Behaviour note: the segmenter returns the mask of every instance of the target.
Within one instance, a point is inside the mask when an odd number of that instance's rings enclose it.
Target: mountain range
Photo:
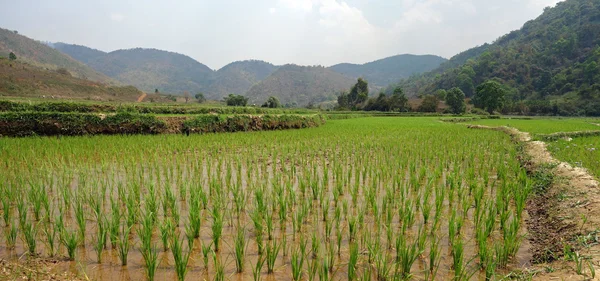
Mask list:
[[[504,108],[504,113],[575,115],[600,115],[600,0],[568,0],[558,3],[554,8],[546,8],[541,16],[524,24],[522,28],[509,33],[499,38],[495,42],[471,49],[455,56],[433,71],[406,79],[388,88],[389,93],[395,87],[400,85],[411,96],[430,94],[440,89],[449,89],[457,86],[469,97],[473,96],[478,85],[488,80],[495,80],[501,83],[508,93]]]
[[[258,60],[235,61],[215,71],[187,56],[160,50],[139,48],[113,51],[108,53],[82,46],[63,43],[52,43],[53,47],[62,52],[100,72],[126,85],[133,85],[146,92],[158,91],[162,93],[179,94],[186,92],[192,93],[203,92],[208,99],[220,99],[232,93],[247,95],[251,102],[262,103],[271,95],[279,97],[284,103],[302,105],[335,99],[335,95],[344,90],[348,90],[359,76],[371,81],[372,88],[385,87],[392,81],[433,69],[447,60],[436,56],[399,55],[360,65],[354,64],[339,64],[328,68],[322,67],[290,65],[278,66]]]

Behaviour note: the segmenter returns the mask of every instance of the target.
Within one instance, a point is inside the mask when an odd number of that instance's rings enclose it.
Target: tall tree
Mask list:
[[[460,114],[464,113],[466,109],[465,98],[465,94],[460,88],[456,87],[455,87],[446,92],[446,103],[450,108],[451,112],[455,114]]]
[[[424,112],[437,112],[439,101],[436,95],[427,95],[425,96],[424,96],[421,104],[419,107],[419,111]]]
[[[271,108],[276,108],[280,107],[280,102],[278,98],[273,96],[270,96],[266,102],[262,105],[262,107]]]
[[[407,111],[408,105],[408,99],[405,94],[402,88],[400,87],[396,87],[393,92],[393,93],[389,99],[389,107],[391,111],[395,111],[402,112]]]
[[[504,104],[505,100],[506,91],[499,82],[492,80],[488,80],[477,87],[475,95],[472,100],[475,107],[480,108],[485,110],[491,114],[495,111],[502,108]]]
[[[9,57],[10,60],[16,60],[17,58],[17,56],[12,52],[10,52]]]
[[[198,92],[195,96],[196,100],[200,103],[202,103],[206,101],[206,99],[203,93],[202,92]]]

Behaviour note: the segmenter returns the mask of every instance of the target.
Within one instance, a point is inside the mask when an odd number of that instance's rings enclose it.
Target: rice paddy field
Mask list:
[[[570,132],[592,130],[600,130],[600,119],[568,118],[559,118],[551,119],[547,118],[525,119],[508,119],[505,118],[501,119],[482,119],[474,121],[468,121],[469,124],[485,125],[490,126],[505,126],[517,128],[521,131],[528,132],[534,134],[548,134],[560,132]]]
[[[567,162],[575,166],[587,168],[596,178],[600,178],[600,137],[596,136],[587,136],[585,137],[578,137],[571,140],[561,139],[549,143],[548,150],[558,159],[562,161]]]
[[[469,130],[466,126],[441,122],[436,118],[386,118],[333,119],[321,127],[298,130],[182,136],[176,135],[0,138],[0,177],[1,211],[0,258],[15,261],[27,255],[58,260],[53,272],[69,271],[94,280],[494,280],[530,264],[525,222],[525,206],[532,184],[517,160],[517,148],[507,135],[497,131]]]

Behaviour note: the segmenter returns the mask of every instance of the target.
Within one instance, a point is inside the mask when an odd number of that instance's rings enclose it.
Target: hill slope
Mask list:
[[[138,48],[126,50],[118,50],[96,58],[89,61],[88,65],[97,70],[125,84],[135,86],[144,91],[152,92],[156,89],[163,93],[172,93],[181,94],[185,91],[189,91],[192,95],[197,92],[206,90],[212,79],[213,72],[211,69],[187,56],[181,54],[153,49],[147,49]]]
[[[102,51],[90,48],[85,46],[70,44],[59,42],[56,43],[51,43],[52,47],[60,51],[61,52],[66,54],[77,60],[86,64],[90,63],[90,62],[99,58],[106,55],[107,53]]]
[[[414,74],[418,74],[430,71],[438,67],[447,60],[439,56],[427,55],[416,55],[404,54],[390,57],[360,65],[347,63],[339,64],[329,67],[334,71],[348,76],[354,78],[363,77],[371,83],[380,86],[384,86],[397,81],[402,78],[407,78]]]
[[[261,104],[267,100],[269,96],[277,96],[282,104],[289,104],[306,105],[311,102],[315,103],[335,99],[337,93],[343,90],[348,90],[356,81],[330,69],[318,66],[314,67],[291,65],[284,65],[264,80],[250,88],[246,95],[249,99],[250,103]]]
[[[437,71],[404,81],[400,84],[410,93],[431,93],[438,89],[447,89],[458,85],[468,96],[472,95],[476,86],[489,79],[497,79],[505,85],[510,93],[505,111],[512,112],[572,115],[577,114],[600,115],[600,19],[600,0],[568,0],[559,3],[553,8],[546,9],[542,15],[536,19],[528,22],[520,29],[503,36],[485,48],[481,54],[473,56],[462,65],[448,68],[442,71]]]
[[[12,31],[0,28],[0,56],[7,57],[10,52],[14,52],[19,60],[41,67],[52,69],[65,68],[73,75],[77,77],[94,81],[107,83],[114,81],[108,77],[96,71],[82,63],[44,44],[26,37],[18,34]]]
[[[134,87],[130,86],[125,87],[109,86],[101,83],[80,79],[67,74],[62,74],[52,70],[47,70],[33,65],[18,61],[10,61],[5,58],[0,58],[0,96],[11,97],[49,98],[66,99],[78,99],[112,101],[129,101],[134,102],[142,93]]]
[[[276,71],[278,67],[267,62],[254,60],[249,60],[247,61],[240,61],[229,64],[220,69],[215,73],[215,77],[207,93],[207,98],[216,99],[220,99],[232,93],[239,94],[244,94],[255,84],[261,81]]]

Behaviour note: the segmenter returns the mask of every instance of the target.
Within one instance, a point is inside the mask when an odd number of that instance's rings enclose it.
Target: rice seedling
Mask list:
[[[5,234],[6,244],[8,249],[14,249],[16,244],[16,240],[18,235],[18,229],[16,225],[14,224],[13,223],[10,227],[5,230]]]
[[[37,255],[36,251],[37,247],[37,231],[38,231],[37,227],[33,223],[25,222],[22,229],[23,237],[23,241],[24,241],[26,246],[27,246],[28,253],[33,256]]]
[[[350,254],[348,263],[347,276],[348,280],[354,280],[357,278],[357,274],[358,256],[359,255],[358,248],[358,244],[354,243],[353,242],[350,246]]]
[[[175,270],[177,277],[178,281],[184,281],[188,270],[187,266],[191,252],[188,248],[188,251],[184,252],[183,247],[183,240],[176,236],[173,236],[171,242],[170,246],[174,260],[175,266]]]
[[[256,281],[260,281],[261,279],[261,275],[262,267],[264,266],[265,260],[266,258],[262,256],[259,256],[254,267],[252,268],[253,280]]]
[[[96,252],[97,257],[97,261],[98,263],[102,263],[102,253],[106,245],[107,231],[108,230],[104,227],[99,227],[97,231],[96,240],[95,238],[96,243],[94,245],[94,249]],[[99,226],[104,225],[101,223],[99,223]]]
[[[304,262],[305,257],[305,253],[299,248],[294,249],[296,250],[292,250],[290,263],[291,263],[292,280],[297,281],[301,279],[302,275],[302,270]]]
[[[212,252],[212,243],[208,244],[209,243],[203,243],[201,246],[201,250],[204,264],[205,268],[208,268],[209,256]]]
[[[70,231],[66,229],[62,229],[61,234],[61,241],[67,250],[70,262],[75,260],[75,256],[76,250],[80,243],[79,236],[79,234],[75,231]]]
[[[48,248],[49,253],[48,253],[50,257],[54,257],[54,256],[56,252],[56,246],[57,228],[56,226],[53,226],[49,223],[45,223],[45,226],[43,230],[46,238],[47,250]]]
[[[128,261],[128,255],[132,245],[130,242],[129,236],[131,231],[131,228],[125,225],[123,225],[121,229],[120,233],[117,239],[116,243],[118,254],[118,256],[121,261],[121,265],[123,266],[127,265]]]
[[[268,272],[268,274],[270,274],[274,273],[274,268],[277,257],[281,247],[281,244],[278,244],[275,240],[274,242],[268,243],[266,246],[266,260]]]
[[[237,232],[237,233],[234,239],[234,249],[236,268],[237,272],[239,273],[243,272],[244,268],[244,261],[246,253],[248,242],[246,241],[246,237],[245,228],[240,226],[239,225]]]
[[[174,227],[172,221],[168,218],[167,218],[159,225],[160,237],[163,247],[163,251],[166,252],[169,248],[169,243],[171,239],[174,234]]]
[[[212,280],[219,281],[223,281],[225,278],[225,272],[224,265],[219,259],[214,251],[213,252],[213,258],[215,270],[214,279]]]
[[[219,252],[220,239],[221,239],[223,227],[223,214],[220,210],[219,207],[213,207],[212,211],[211,212],[213,220],[212,227],[211,225],[212,233],[212,239],[215,251],[215,252]]]
[[[144,260],[145,266],[146,278],[147,276],[148,281],[153,281],[155,278],[156,271],[158,267],[159,264],[158,259],[158,251],[156,247],[157,246],[151,246],[148,248],[143,248],[141,251],[142,256]]]

